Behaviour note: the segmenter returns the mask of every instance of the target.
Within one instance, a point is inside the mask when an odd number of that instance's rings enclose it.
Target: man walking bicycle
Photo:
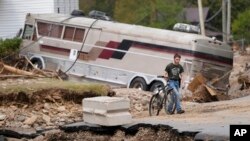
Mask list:
[[[165,69],[166,73],[165,74],[166,78],[167,76],[169,80],[169,85],[172,89],[173,87],[174,95],[171,96],[176,96],[176,102],[177,114],[181,114],[185,112],[182,108],[181,105],[180,98],[181,100],[181,94],[179,93],[180,83],[181,85],[182,73],[185,71],[180,63],[181,56],[179,54],[175,54],[173,63],[168,64]],[[168,108],[169,113],[172,113],[169,111],[172,111],[174,102],[173,100],[174,98],[172,97],[169,105]]]

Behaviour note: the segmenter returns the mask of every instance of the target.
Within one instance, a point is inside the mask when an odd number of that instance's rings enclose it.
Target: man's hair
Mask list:
[[[177,53],[174,55],[174,58],[178,58],[176,57],[181,58],[181,56]]]

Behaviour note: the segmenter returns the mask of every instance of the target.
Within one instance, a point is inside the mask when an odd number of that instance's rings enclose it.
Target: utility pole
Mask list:
[[[227,14],[226,16],[227,11],[225,10],[227,10],[226,5],[226,1],[228,0],[222,0],[222,28],[223,42],[226,42],[227,40],[227,30],[226,32],[227,28],[227,22],[226,24]]]
[[[231,33],[231,0],[227,0],[227,36],[226,41],[229,42]]]
[[[205,36],[205,32],[204,21],[203,14],[202,1],[200,0],[198,0],[198,4],[199,14],[199,18],[201,31],[201,35]]]

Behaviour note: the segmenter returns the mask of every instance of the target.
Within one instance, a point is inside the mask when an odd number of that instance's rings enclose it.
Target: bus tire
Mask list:
[[[31,60],[32,64],[37,68],[40,69],[44,69],[42,62],[42,60],[38,58],[34,58],[32,59]]]
[[[153,92],[155,91],[157,87],[163,87],[164,85],[162,82],[158,81],[155,82],[154,81],[150,88],[150,91]]]
[[[146,91],[148,86],[147,85],[144,79],[140,77],[135,78],[132,82],[131,81],[130,88],[134,88]]]

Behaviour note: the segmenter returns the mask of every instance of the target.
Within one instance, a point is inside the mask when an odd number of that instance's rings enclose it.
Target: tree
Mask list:
[[[246,10],[245,12],[239,14],[237,18],[234,21],[232,25],[232,30],[234,37],[234,39],[237,39],[244,38],[248,40],[250,40],[250,23],[249,25],[250,21],[250,10]]]
[[[180,1],[181,0],[150,0],[152,1],[146,0],[138,0],[128,1],[120,0],[116,0],[114,13],[114,17],[117,21],[122,22],[133,24],[137,24],[154,27],[172,29],[173,25],[177,22],[181,20],[180,15],[181,11],[182,13],[183,6]]]
[[[102,11],[106,13],[111,16],[113,15],[113,11],[115,3],[116,0],[100,0],[102,1],[98,0],[80,0],[79,3],[79,9],[83,10],[85,12],[86,16],[91,10],[95,10]]]

